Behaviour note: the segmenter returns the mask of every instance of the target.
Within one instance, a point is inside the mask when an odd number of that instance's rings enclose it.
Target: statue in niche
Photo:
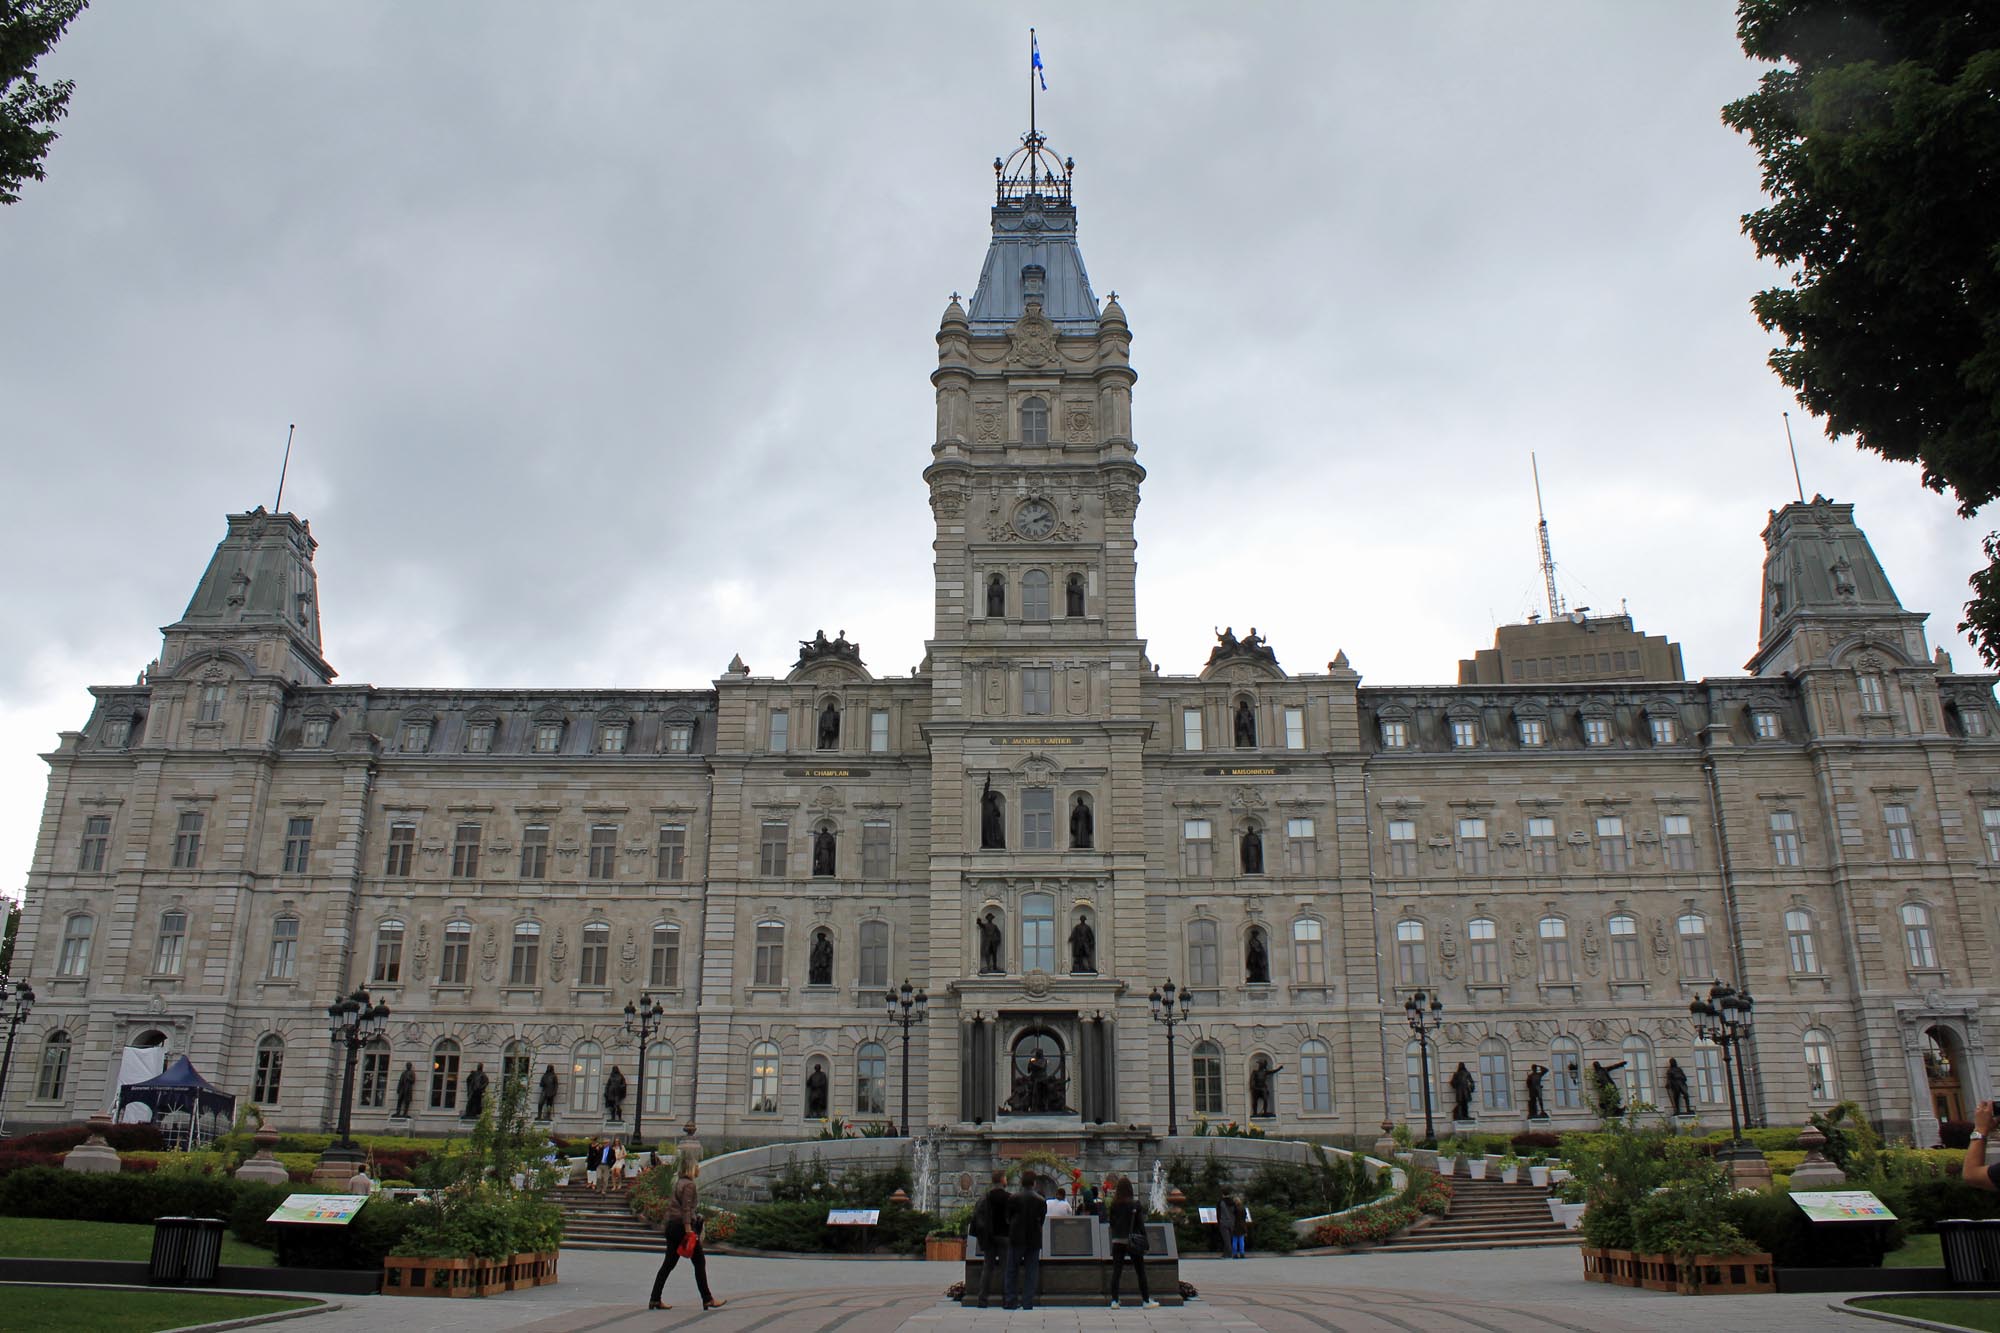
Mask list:
[[[823,1119],[827,1117],[829,1081],[823,1066],[814,1065],[805,1079],[805,1117],[809,1119]]]
[[[396,1087],[396,1100],[392,1118],[408,1118],[411,1114],[411,1106],[416,1084],[416,1076],[413,1065],[408,1062],[398,1079]]]
[[[614,1064],[607,1076],[603,1093],[604,1104],[608,1120],[614,1122],[622,1121],[622,1108],[627,1095],[627,1081],[620,1068]]]
[[[1473,1118],[1471,1104],[1476,1091],[1476,1081],[1464,1062],[1460,1062],[1449,1081],[1449,1087],[1453,1095],[1453,1120],[1461,1122],[1469,1121]]]
[[[828,701],[818,717],[816,747],[820,750],[835,750],[839,747],[840,724],[840,714],[833,701]]]
[[[1527,1104],[1527,1116],[1531,1120],[1548,1118],[1543,1089],[1546,1076],[1550,1072],[1547,1067],[1533,1063],[1526,1080]]]
[[[986,616],[991,617],[1004,617],[1006,606],[1006,589],[1004,576],[995,572],[989,577],[986,590]]]
[[[1004,797],[991,789],[991,777],[987,777],[981,796],[981,850],[999,850],[1005,848],[1004,809]]]
[[[463,1119],[476,1119],[483,1110],[485,1093],[490,1081],[481,1064],[477,1064],[465,1082],[465,1097],[464,1106],[461,1114]]]
[[[1238,702],[1234,715],[1234,743],[1236,748],[1255,748],[1257,743],[1255,715],[1249,700],[1244,698]]]
[[[1087,917],[1080,913],[1069,937],[1071,960],[1071,974],[1093,974],[1097,972],[1095,953],[1095,935]]]
[[[1665,1080],[1670,1101],[1671,1114],[1678,1116],[1694,1114],[1688,1078],[1684,1069],[1678,1065],[1677,1059],[1670,1057],[1665,1074]]]
[[[1023,1067],[1017,1070],[1011,1087],[1012,1098],[1007,1109],[1014,1114],[1066,1114],[1064,1081],[1058,1067],[1050,1062],[1042,1050],[1036,1049]]]
[[[1076,850],[1092,849],[1094,842],[1094,814],[1088,797],[1080,793],[1075,796],[1070,814],[1070,847]]]
[[[808,984],[816,986],[830,986],[833,981],[833,948],[829,935],[823,931],[814,933],[810,950]]]
[[[1264,873],[1264,862],[1261,832],[1253,825],[1243,835],[1241,842],[1242,873],[1246,875],[1260,875]]]
[[[542,1121],[550,1120],[554,1114],[559,1088],[559,1079],[553,1064],[548,1064],[539,1082],[539,1089],[536,1113],[536,1119]]]
[[[1002,940],[1002,931],[993,913],[989,912],[977,922],[980,950],[980,974],[985,975],[998,974],[1003,971],[1001,956]]]
[[[824,826],[814,831],[812,842],[812,875],[819,877],[829,877],[835,875],[837,845],[836,834],[832,828]]]
[[[1260,929],[1253,929],[1249,935],[1246,947],[1246,980],[1252,984],[1268,984],[1270,979],[1268,949],[1266,945],[1264,932]]]
[[[1082,575],[1073,573],[1068,577],[1066,585],[1066,617],[1079,618],[1085,615],[1085,582]]]
[[[1274,1081],[1276,1073],[1281,1072],[1283,1066],[1273,1066],[1266,1056],[1260,1055],[1254,1060],[1250,1075],[1251,1117],[1275,1117]]]

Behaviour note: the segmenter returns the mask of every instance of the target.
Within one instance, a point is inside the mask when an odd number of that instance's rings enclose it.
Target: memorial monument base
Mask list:
[[[1044,1223],[1037,1306],[1105,1306],[1110,1299],[1112,1269],[1109,1229],[1102,1219],[1090,1217],[1048,1218]],[[1179,1258],[1174,1228],[1169,1222],[1148,1223],[1149,1253],[1144,1257],[1149,1296],[1164,1306],[1181,1306]],[[960,1305],[977,1306],[984,1259],[976,1238],[966,1238],[965,1286]],[[1140,1299],[1136,1281],[1128,1266],[1119,1283],[1121,1301],[1137,1305]],[[1003,1298],[1003,1273],[995,1273],[988,1303],[998,1304]]]

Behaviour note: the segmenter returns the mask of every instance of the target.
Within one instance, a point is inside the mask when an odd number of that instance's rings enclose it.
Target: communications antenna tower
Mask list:
[[[1565,606],[1556,584],[1548,524],[1545,515],[1539,483],[1538,461],[1531,450],[1531,465],[1537,502],[1540,564],[1545,583],[1549,617],[1552,622],[1565,614]]]

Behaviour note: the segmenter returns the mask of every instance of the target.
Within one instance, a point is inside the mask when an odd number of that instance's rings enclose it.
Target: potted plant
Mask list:
[[[1560,1160],[1551,1160],[1547,1165],[1547,1181],[1550,1186],[1557,1186],[1572,1178],[1573,1172],[1566,1163]]]
[[[1391,1138],[1395,1145],[1394,1156],[1399,1160],[1409,1162],[1415,1147],[1414,1135],[1407,1124],[1399,1123],[1394,1126],[1391,1132]]]
[[[1514,1154],[1510,1152],[1500,1156],[1498,1164],[1501,1182],[1508,1184],[1514,1184],[1518,1182],[1520,1159]]]
[[[1478,1151],[1476,1142],[1462,1145],[1460,1154],[1465,1157],[1468,1177],[1473,1180],[1482,1180],[1486,1178],[1490,1158]]]
[[[1438,1144],[1436,1151],[1437,1173],[1448,1178],[1454,1174],[1460,1145],[1456,1138],[1448,1138]]]
[[[1538,1152],[1528,1157],[1527,1166],[1531,1185],[1537,1188],[1546,1188],[1549,1183],[1549,1169],[1544,1155]]]
[[[1547,1202],[1553,1221],[1569,1230],[1579,1229],[1585,1206],[1582,1183],[1574,1180],[1568,1180],[1553,1188]]]

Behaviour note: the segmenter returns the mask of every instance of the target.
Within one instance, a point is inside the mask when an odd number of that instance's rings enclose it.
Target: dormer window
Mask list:
[[[1673,745],[1678,739],[1676,724],[1674,718],[1662,716],[1654,716],[1649,721],[1652,744],[1660,746]]]
[[[496,724],[491,721],[475,721],[468,726],[466,737],[466,752],[476,754],[484,754],[491,753],[496,732]]]
[[[1960,710],[1960,718],[1964,736],[1971,738],[1979,738],[1987,735],[1987,721],[1983,710],[1971,707],[1965,707]]]
[[[692,733],[692,724],[685,722],[668,723],[665,736],[666,741],[665,748],[668,753],[683,754],[690,752]]]
[[[101,743],[108,748],[124,748],[129,744],[133,726],[132,717],[127,716],[108,719],[101,737]],[[1967,735],[1973,734],[1968,727]]]
[[[331,718],[323,715],[305,718],[302,729],[301,742],[304,748],[321,748],[326,745],[330,731]]]
[[[404,752],[419,753],[425,752],[429,749],[432,733],[432,723],[427,721],[413,721],[405,723],[399,748]]]
[[[1584,718],[1583,725],[1584,738],[1587,745],[1597,747],[1609,745],[1611,740],[1611,729],[1609,719],[1601,717]]]
[[[598,739],[598,749],[601,753],[618,754],[625,752],[628,732],[628,726],[621,722],[605,724],[599,728]]]
[[[1479,744],[1479,730],[1477,721],[1469,718],[1452,719],[1450,724],[1452,744],[1454,749],[1467,749],[1476,748]]]
[[[1856,683],[1861,702],[1862,712],[1867,713],[1882,713],[1887,711],[1886,696],[1882,676],[1873,672],[1858,674]]]
[[[1385,720],[1380,723],[1381,746],[1385,749],[1401,749],[1408,748],[1409,742],[1408,722],[1401,720]]]
[[[544,721],[537,723],[534,734],[534,750],[538,753],[554,753],[559,751],[562,741],[564,725],[561,721]]]
[[[1751,718],[1753,735],[1760,740],[1774,740],[1782,738],[1783,730],[1780,717],[1777,712],[1769,710],[1758,710],[1752,712]]]
[[[200,723],[212,723],[220,721],[227,694],[227,686],[221,682],[202,685],[198,698],[196,721]]]
[[[1540,748],[1546,744],[1546,726],[1544,720],[1539,718],[1522,718],[1517,721],[1519,743],[1522,748]]]
[[[1048,443],[1049,421],[1049,412],[1046,400],[1038,396],[1029,396],[1022,401],[1020,411],[1022,444],[1041,445]]]

